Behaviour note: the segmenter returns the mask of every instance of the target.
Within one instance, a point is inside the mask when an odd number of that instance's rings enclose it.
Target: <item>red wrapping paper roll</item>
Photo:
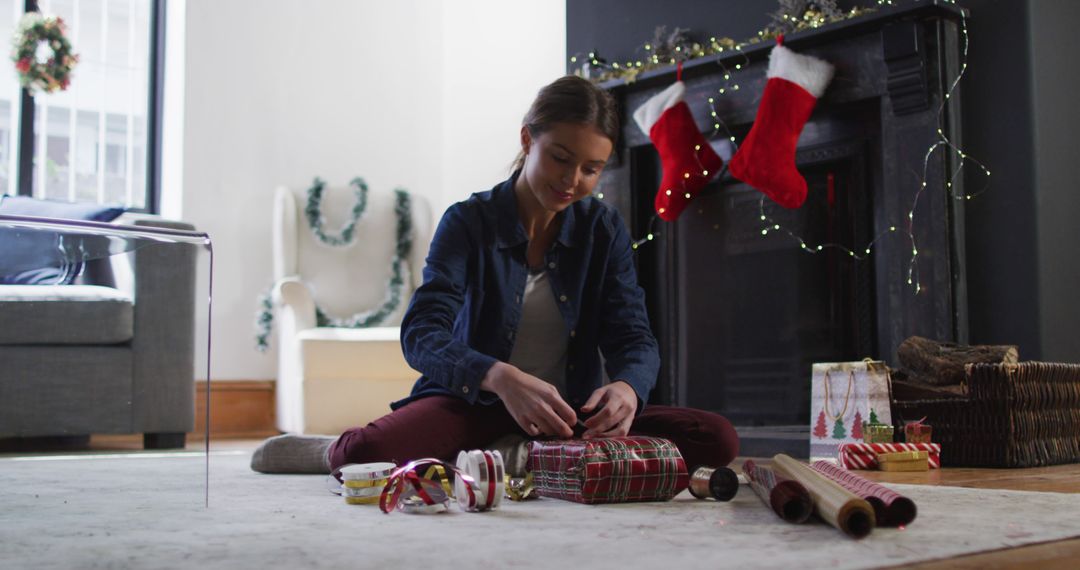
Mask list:
[[[778,476],[770,469],[757,465],[751,460],[747,460],[743,465],[742,469],[750,482],[751,487],[762,501],[773,509],[779,517],[788,522],[797,523],[803,523],[809,518],[813,510],[813,504],[808,492],[800,483]]]
[[[826,461],[817,461],[812,464],[811,468],[829,478],[870,503],[875,512],[875,516],[880,526],[901,526],[909,524],[916,518],[917,508],[913,501],[875,482],[871,481]]]

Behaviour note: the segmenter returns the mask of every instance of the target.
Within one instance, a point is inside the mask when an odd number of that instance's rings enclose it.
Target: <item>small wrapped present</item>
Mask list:
[[[930,443],[856,443],[841,445],[838,458],[840,465],[847,469],[879,469],[878,457],[882,454],[909,451],[926,451],[928,468],[933,469],[940,468],[940,458],[941,448],[940,444]]]
[[[684,460],[674,443],[666,439],[640,436],[579,440],[531,441],[527,468],[532,474],[537,495],[588,504],[669,500],[688,486],[689,478]]]
[[[924,423],[926,417],[914,422],[907,422],[904,428],[906,443],[931,443],[932,426]]]
[[[862,428],[864,443],[889,443],[893,442],[894,436],[894,426],[885,424],[863,422]]]
[[[920,471],[927,471],[929,467],[928,459],[929,455],[924,449],[919,451],[905,451],[879,454],[877,458],[881,471],[901,472]]]

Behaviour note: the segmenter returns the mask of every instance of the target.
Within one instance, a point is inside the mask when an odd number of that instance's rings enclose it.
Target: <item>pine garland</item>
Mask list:
[[[365,328],[378,325],[400,305],[405,269],[412,242],[411,202],[408,193],[400,189],[396,189],[395,213],[397,218],[397,246],[394,259],[391,264],[392,274],[388,284],[386,296],[379,307],[344,318],[335,318],[327,314],[316,305],[316,319],[318,327],[359,328]]]
[[[316,304],[316,325],[320,327],[355,328],[365,328],[379,325],[401,305],[402,291],[407,273],[407,262],[413,246],[413,231],[410,196],[405,189],[395,189],[396,241],[395,255],[391,262],[391,275],[383,301],[375,308],[343,318],[332,317]],[[355,219],[344,227],[340,236],[327,236],[311,221],[322,222],[319,204],[323,187],[322,181],[316,178],[315,184],[309,191],[308,207],[304,209],[312,229],[323,243],[336,246],[349,244],[354,236],[355,225],[366,206],[366,185],[359,176],[352,181],[363,193],[362,201],[358,190],[358,204],[353,210]],[[268,350],[273,321],[272,285],[257,298],[258,309],[255,322],[256,332],[255,341],[257,351],[262,352]],[[314,201],[310,198],[313,190],[319,194]]]
[[[615,79],[631,83],[643,72],[666,67],[698,58],[742,50],[744,47],[775,39],[778,35],[818,28],[829,24],[863,16],[877,10],[871,7],[855,7],[846,12],[839,9],[837,0],[778,0],[778,9],[769,15],[771,23],[754,36],[742,41],[737,41],[729,37],[710,37],[707,42],[694,41],[688,34],[689,30],[678,28],[669,34],[665,26],[657,28],[652,40],[641,45],[638,49],[643,49],[646,54],[643,58],[622,62],[618,61],[608,62],[595,51],[584,54],[575,54],[570,59],[570,64],[579,66],[572,72],[597,84]],[[891,0],[877,0],[879,5],[891,4]]]
[[[344,225],[337,236],[326,234],[324,230],[325,218],[322,214],[321,209],[322,196],[325,188],[325,182],[316,177],[312,186],[307,191],[307,201],[304,211],[311,230],[319,241],[325,244],[338,247],[348,245],[352,242],[356,226],[366,209],[368,188],[365,181],[359,177],[354,178],[349,184],[355,187],[356,202],[351,213],[351,217]]]

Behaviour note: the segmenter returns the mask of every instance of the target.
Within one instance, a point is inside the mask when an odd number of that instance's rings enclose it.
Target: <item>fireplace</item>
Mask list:
[[[807,438],[798,426],[809,426],[810,365],[814,362],[858,360],[867,357],[895,362],[895,349],[904,338],[914,335],[964,342],[967,336],[962,207],[943,190],[955,166],[944,152],[932,155],[927,166],[927,189],[918,203],[912,225],[918,249],[918,295],[907,281],[913,246],[905,232],[891,232],[874,244],[873,254],[860,262],[845,250],[829,248],[809,255],[798,240],[779,230],[762,235],[761,193],[727,175],[713,181],[673,224],[652,220],[653,197],[660,180],[660,166],[654,147],[627,115],[616,162],[605,171],[605,188],[619,188],[606,197],[627,219],[635,236],[652,232],[655,238],[638,249],[638,270],[664,363],[652,402],[706,408],[726,415],[747,435],[762,434],[763,448],[746,447],[743,453],[785,451],[805,456]],[[812,246],[835,242],[862,255],[869,241],[891,227],[904,227],[921,180],[925,153],[937,138],[940,102],[959,69],[960,9],[949,3],[927,0],[787,37],[785,44],[795,51],[820,56],[836,65],[836,76],[801,135],[795,162],[811,188],[805,205],[788,211],[765,199],[765,214]],[[764,83],[771,42],[743,48],[743,53],[693,60],[685,64],[686,99],[703,133],[713,131],[708,99],[737,140],[742,140],[752,124]],[[628,112],[674,81],[674,70],[656,70],[629,84],[608,84]],[[959,96],[952,96],[942,112],[943,130],[959,144]],[[735,78],[741,89],[719,97],[724,69],[742,64]],[[722,135],[711,142],[722,156],[731,154]],[[951,179],[955,189],[962,188],[963,178]]]

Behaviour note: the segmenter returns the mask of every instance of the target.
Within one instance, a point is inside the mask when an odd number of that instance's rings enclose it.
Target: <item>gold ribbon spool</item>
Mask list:
[[[356,489],[363,488],[384,487],[388,479],[386,478],[380,478],[382,479],[364,480],[347,480],[342,483],[343,488],[347,488]]]

